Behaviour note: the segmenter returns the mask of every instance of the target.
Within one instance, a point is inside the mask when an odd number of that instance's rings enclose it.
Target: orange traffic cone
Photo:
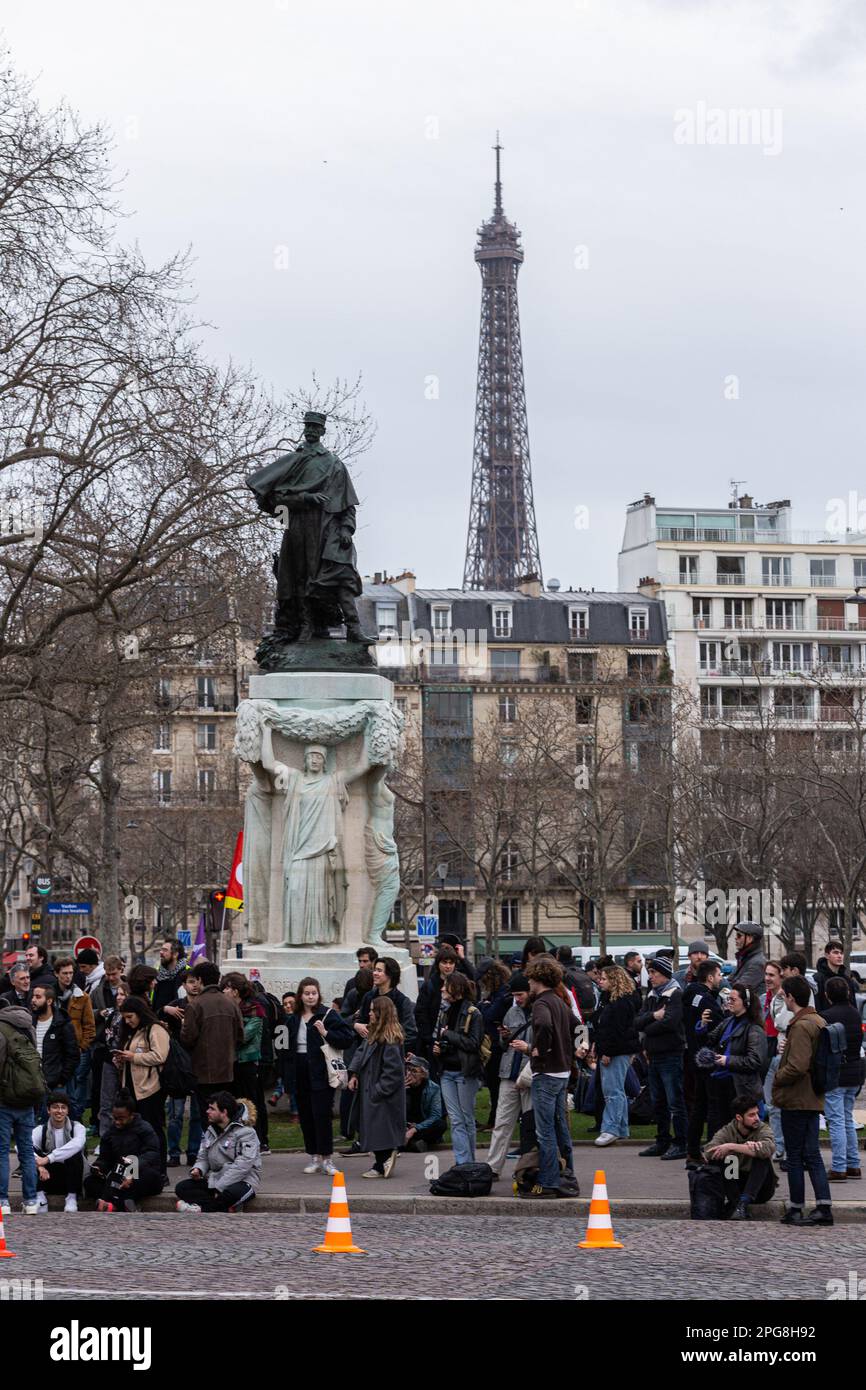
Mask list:
[[[5,1258],[12,1258],[16,1257],[16,1253],[7,1249],[4,1232],[2,1211],[0,1211],[0,1259]]]
[[[338,1171],[334,1176],[325,1239],[323,1244],[313,1248],[313,1253],[331,1253],[366,1254],[367,1252],[353,1243],[349,1210],[344,1175]]]
[[[580,1248],[595,1249],[625,1248],[614,1238],[604,1170],[596,1170],[590,1205],[586,1239],[578,1244]]]

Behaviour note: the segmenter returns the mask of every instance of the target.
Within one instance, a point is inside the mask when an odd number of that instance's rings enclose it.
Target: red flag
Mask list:
[[[242,865],[243,845],[243,831],[240,831],[237,838],[231,872],[226,892],[225,905],[228,909],[237,910],[243,908],[243,869]]]

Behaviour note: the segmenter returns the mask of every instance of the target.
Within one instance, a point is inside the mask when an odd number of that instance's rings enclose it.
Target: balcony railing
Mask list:
[[[750,613],[739,616],[727,614],[723,616],[722,628],[734,630],[754,630],[755,626],[755,617]]]
[[[726,528],[666,527],[660,525],[650,539],[657,541],[727,543],[766,546],[781,544],[841,544],[850,543],[851,537],[820,531],[797,531],[788,529],[768,531],[749,528],[730,529]]]
[[[761,708],[756,706],[725,706],[720,709],[715,706],[703,706],[702,711],[702,722],[718,722],[727,720],[746,721],[757,721],[761,716]]]
[[[629,640],[634,641],[649,641],[650,635],[648,629],[642,628],[631,628],[629,631]]]
[[[821,705],[819,718],[823,722],[850,722],[854,717],[854,713],[852,709],[837,705]]]
[[[720,585],[745,585],[746,581],[745,573],[733,573],[718,571],[716,577],[716,583]]]
[[[762,577],[762,586],[767,587],[782,587],[791,586],[792,579],[790,574],[779,575],[775,574],[768,574],[764,573]]]
[[[816,630],[821,631],[866,631],[866,618],[862,617],[852,622],[847,620],[843,617],[837,617],[819,616],[816,621]]]
[[[765,621],[766,630],[774,631],[803,631],[805,627],[803,615],[767,615]]]
[[[735,676],[761,676],[769,673],[770,662],[764,658],[755,660],[743,660],[703,661],[699,663],[699,670],[701,675]]]
[[[794,673],[805,676],[810,676],[813,669],[811,663],[803,660],[799,661],[793,660],[771,660],[771,674],[789,674]]]
[[[534,665],[510,669],[483,665],[454,664],[394,667],[387,668],[393,680],[399,683],[445,683],[449,684],[490,683],[555,683],[573,679],[558,666]]]
[[[822,574],[812,574],[810,577],[810,587],[840,587],[835,574],[830,575]]]
[[[814,706],[784,705],[777,704],[774,708],[774,714],[777,719],[793,722],[811,722],[815,720]]]

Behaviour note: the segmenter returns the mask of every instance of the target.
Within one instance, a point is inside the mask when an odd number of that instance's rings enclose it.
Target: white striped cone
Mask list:
[[[585,1240],[579,1243],[579,1248],[602,1249],[624,1248],[622,1244],[614,1239],[604,1170],[597,1170],[594,1179],[586,1236]]]
[[[2,1210],[0,1212],[0,1259],[5,1258],[15,1258],[17,1253],[7,1249],[5,1239]]]
[[[344,1175],[339,1172],[334,1175],[324,1244],[313,1248],[315,1253],[340,1253],[363,1254],[368,1253],[353,1243],[349,1210]]]

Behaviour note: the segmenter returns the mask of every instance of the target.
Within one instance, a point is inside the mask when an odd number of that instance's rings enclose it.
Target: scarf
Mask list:
[[[161,965],[157,972],[156,981],[163,981],[172,979],[182,970],[186,970],[186,964],[184,960],[179,960],[172,966]]]
[[[55,1149],[55,1134],[50,1117],[43,1126],[41,1141],[41,1149],[47,1155]],[[62,1141],[64,1145],[73,1138],[73,1123],[68,1114],[62,1129]]]

